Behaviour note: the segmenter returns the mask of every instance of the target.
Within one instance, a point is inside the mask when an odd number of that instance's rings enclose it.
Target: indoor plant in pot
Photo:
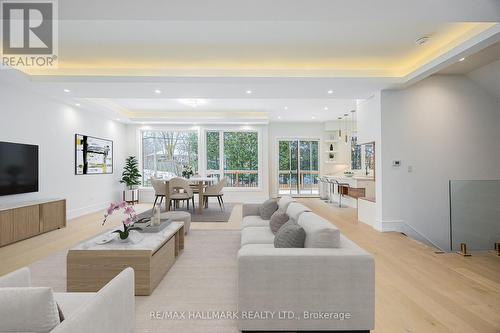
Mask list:
[[[124,218],[122,221],[123,226],[123,230],[119,229],[112,232],[119,234],[119,239],[124,242],[128,241],[128,238],[130,234],[130,231],[135,230],[142,230],[138,227],[134,227],[134,223],[137,217],[136,213],[133,207],[129,205],[124,201],[116,204],[112,202],[108,208],[107,208],[102,225],[106,224],[107,218],[116,212],[123,210]]]
[[[123,200],[129,202],[138,202],[138,190],[136,187],[141,184],[140,177],[141,179],[141,175],[139,172],[138,162],[135,156],[129,156],[126,160],[125,166],[122,175],[120,182],[125,184],[127,188],[124,192]]]
[[[190,165],[185,165],[183,166],[182,175],[183,177],[189,179],[190,177],[194,175],[194,171],[192,166]]]

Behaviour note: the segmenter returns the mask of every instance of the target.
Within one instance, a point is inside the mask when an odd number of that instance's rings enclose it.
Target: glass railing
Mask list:
[[[451,180],[449,184],[450,198],[450,229],[451,251],[461,251],[461,244],[466,244],[467,251],[474,251],[493,250],[496,242],[500,242],[500,180]]]

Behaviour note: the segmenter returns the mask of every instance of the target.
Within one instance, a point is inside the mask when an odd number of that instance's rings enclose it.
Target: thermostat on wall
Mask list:
[[[392,165],[396,167],[402,166],[401,165],[401,160],[393,160]]]

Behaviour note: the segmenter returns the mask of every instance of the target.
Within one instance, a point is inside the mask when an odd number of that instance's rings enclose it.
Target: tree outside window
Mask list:
[[[184,165],[190,165],[196,173],[198,169],[198,133],[195,131],[142,131],[143,153],[143,169],[142,173],[144,186],[151,186],[150,178],[153,177],[166,178],[164,177],[180,176]]]
[[[209,131],[207,134],[207,173],[214,175],[220,178],[222,175],[227,178],[227,186],[232,187],[258,187],[258,132],[226,131]]]

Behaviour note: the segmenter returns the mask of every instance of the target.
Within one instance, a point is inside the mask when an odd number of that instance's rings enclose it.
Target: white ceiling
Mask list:
[[[498,21],[498,16],[500,12],[500,3],[496,0],[418,0],[379,0],[375,1],[357,0],[255,0],[251,1],[243,0],[143,0],[139,1],[133,0],[65,0],[59,2],[60,19],[69,20],[169,20],[235,20],[242,21],[265,20],[279,21],[288,20],[382,21],[404,22],[409,20],[416,21],[448,22],[469,21]]]
[[[105,104],[114,109],[129,110],[125,114],[132,120],[141,122],[153,119],[170,118],[183,118],[194,117],[205,120],[215,117],[227,119],[235,118],[235,113],[240,118],[249,120],[292,121],[325,121],[334,119],[356,108],[356,101],[349,99],[299,99],[295,98],[287,99],[205,99],[205,104],[194,107],[183,104],[177,99],[149,99],[126,98],[122,99],[84,100],[81,104],[88,103]]]
[[[274,21],[173,21],[61,21],[60,25],[59,48],[59,60],[61,68],[71,74],[86,74],[119,73],[134,74],[138,71],[148,75],[179,73],[183,75],[200,70],[215,72],[246,72],[281,71],[307,73],[323,70],[323,75],[328,75],[326,71],[350,70],[370,75],[396,76],[400,71],[409,71],[424,50],[441,44],[442,40],[462,27],[463,23],[410,22],[400,25],[394,30],[394,22]],[[421,36],[433,36],[425,47],[418,47],[414,41]]]
[[[500,60],[500,42],[498,42],[478,52],[467,57],[464,57],[464,61],[459,61],[444,69],[438,72],[441,74],[465,74],[470,72],[495,61]]]
[[[500,0],[422,0],[418,1],[400,0],[296,0],[292,2],[285,0],[211,0],[156,1],[152,0],[66,0],[59,2],[59,69],[52,72],[32,73],[41,75],[25,76],[16,71],[0,70],[0,81],[29,89],[72,105],[79,103],[82,111],[97,112],[125,122],[220,121],[321,121],[334,119],[354,108],[357,99],[364,99],[381,89],[394,89],[418,80],[457,62],[460,57],[470,55],[500,39],[500,25],[480,24],[476,22],[500,22]],[[194,108],[177,103],[179,98],[202,98],[208,100],[205,105]],[[431,36],[427,45],[418,47],[414,41],[421,36]]]

